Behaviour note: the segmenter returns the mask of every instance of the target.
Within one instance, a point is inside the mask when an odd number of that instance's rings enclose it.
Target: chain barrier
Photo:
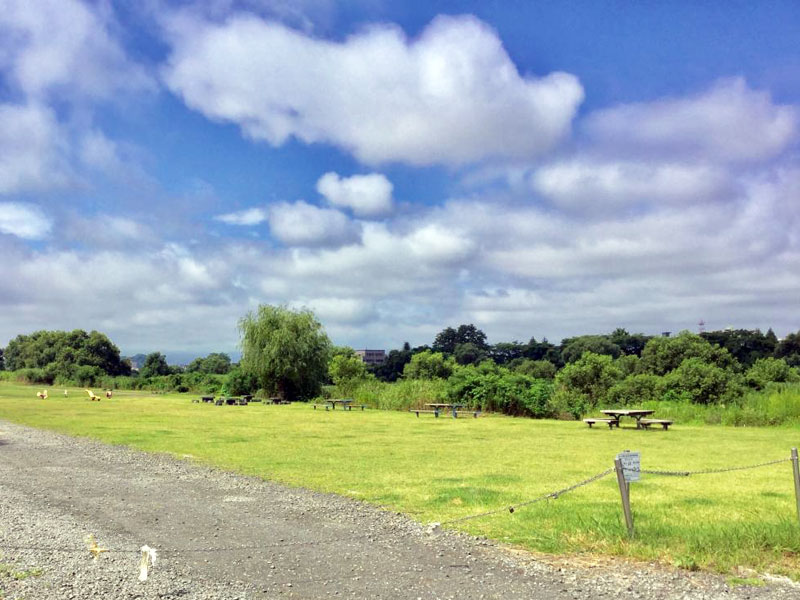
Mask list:
[[[504,508],[492,510],[443,522],[441,525],[448,525],[463,522],[488,516],[504,512],[514,513],[517,509],[550,499],[555,499],[564,494],[594,482],[612,473],[615,469],[611,468],[577,483],[562,489],[539,496],[530,500],[513,505]]]
[[[681,476],[686,477],[694,475],[714,474],[755,469],[785,462],[790,462],[792,458],[783,458],[756,464],[741,466],[707,469],[692,471],[679,471],[659,470],[645,469],[625,468],[626,471],[633,471],[647,474],[665,476]]]

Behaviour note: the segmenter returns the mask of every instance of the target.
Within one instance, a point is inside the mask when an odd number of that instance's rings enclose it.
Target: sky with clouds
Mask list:
[[[0,0],[0,347],[18,334],[44,329],[95,329],[106,333],[127,354],[156,351],[185,356],[237,350],[237,320],[263,302],[313,310],[336,344],[387,349],[429,343],[443,327],[474,322],[494,342],[608,332],[617,327],[644,333],[726,327],[773,328],[779,336],[800,329],[800,11],[798,2],[601,2],[244,0],[179,1]]]

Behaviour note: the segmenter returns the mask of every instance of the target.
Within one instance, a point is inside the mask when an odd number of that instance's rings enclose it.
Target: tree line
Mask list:
[[[371,381],[382,382],[436,381],[439,396],[489,410],[532,416],[549,416],[566,413],[578,416],[601,404],[622,405],[650,400],[685,400],[699,405],[733,401],[749,389],[759,389],[773,382],[797,381],[800,362],[800,331],[778,341],[773,331],[733,329],[695,334],[685,331],[672,337],[643,335],[619,328],[605,335],[586,335],[566,338],[556,345],[546,339],[489,344],[485,333],[471,323],[445,328],[436,335],[431,344],[412,348],[408,343],[389,352],[383,364],[368,368],[350,347],[334,347],[317,318],[308,310],[293,311],[285,307],[264,305],[239,320],[242,354],[241,363],[234,365],[226,353],[212,353],[181,368],[167,363],[165,356],[157,351],[141,357],[138,372],[105,335],[95,331],[42,331],[16,337],[0,353],[0,367],[27,374],[26,380],[44,383],[91,385],[112,376],[116,387],[143,387],[235,395],[256,392],[292,399],[310,399],[322,393],[324,385],[333,385],[344,394]]]

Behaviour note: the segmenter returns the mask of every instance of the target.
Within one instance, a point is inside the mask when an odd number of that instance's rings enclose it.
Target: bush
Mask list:
[[[758,389],[763,389],[770,383],[790,383],[800,381],[800,375],[796,368],[790,367],[784,359],[768,358],[756,360],[752,367],[746,372],[745,379],[747,384],[752,387]]]
[[[741,376],[729,370],[725,370],[700,358],[687,358],[678,367],[664,378],[666,390],[671,390],[688,395],[692,402],[700,404],[711,404],[723,402],[729,402],[741,396],[743,389],[741,383]]]
[[[410,379],[447,379],[453,373],[455,365],[452,358],[445,358],[441,352],[434,353],[427,350],[413,356],[410,362],[404,366],[404,377]]]
[[[554,364],[549,361],[543,360],[538,360],[522,359],[514,365],[512,371],[538,379],[554,379],[557,370]]]
[[[580,359],[567,365],[555,377],[556,392],[554,396],[554,403],[556,408],[570,414],[575,418],[579,418],[599,403],[605,400],[609,390],[622,378],[622,374],[610,356],[586,352]]]
[[[665,387],[665,383],[662,377],[646,374],[639,375],[630,375],[610,388],[605,401],[610,405],[616,406],[641,405],[642,403],[661,399],[664,393]]]
[[[230,371],[225,380],[222,391],[222,395],[237,396],[251,394],[259,388],[258,378],[253,373],[246,373],[237,368]]]
[[[456,403],[463,403],[471,409],[479,409],[485,411],[494,411],[517,416],[529,416],[541,418],[551,416],[553,412],[550,403],[553,387],[550,381],[535,379],[529,376],[482,364],[479,368],[469,366],[457,369],[447,381],[446,393],[449,401]]]
[[[44,369],[32,368],[23,368],[25,369],[20,369],[14,372],[14,377],[18,382],[32,384],[43,384],[52,385],[54,379],[52,374],[47,373]]]

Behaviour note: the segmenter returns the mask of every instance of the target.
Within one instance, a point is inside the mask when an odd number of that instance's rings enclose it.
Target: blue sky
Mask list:
[[[800,286],[800,54],[796,51],[800,9],[796,2],[334,2],[326,0],[162,1],[0,0],[0,347],[16,335],[40,329],[96,329],[106,333],[128,354],[158,350],[181,356],[236,350],[238,319],[262,302],[312,308],[336,344],[384,348],[429,343],[443,327],[474,322],[493,342],[608,332],[619,326],[646,333],[706,327],[774,328],[779,336],[799,329]]]

